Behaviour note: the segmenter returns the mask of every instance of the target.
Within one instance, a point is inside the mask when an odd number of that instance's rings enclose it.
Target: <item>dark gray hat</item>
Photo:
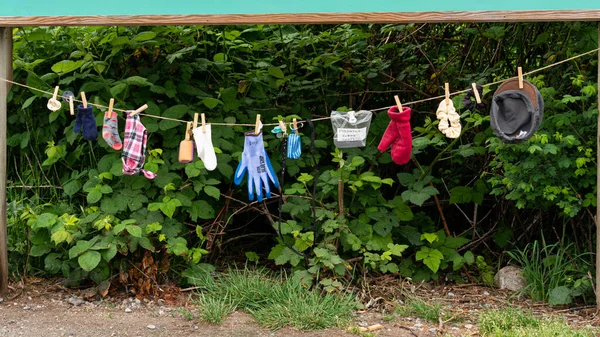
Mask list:
[[[519,143],[528,140],[539,128],[542,122],[544,103],[542,96],[536,87],[528,81],[523,80],[523,89],[519,89],[518,83],[518,79],[510,79],[501,84],[495,93],[492,102],[490,113],[490,119],[491,127],[496,135],[505,143]]]

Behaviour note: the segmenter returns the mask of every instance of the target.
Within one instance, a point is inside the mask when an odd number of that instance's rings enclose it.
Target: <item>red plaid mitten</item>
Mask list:
[[[388,110],[388,115],[391,119],[390,123],[386,129],[378,147],[378,151],[385,152],[391,144],[391,153],[392,159],[395,163],[400,165],[405,164],[410,160],[412,153],[412,139],[410,121],[411,109],[407,107],[403,107],[403,111],[399,112],[398,106],[394,106]]]

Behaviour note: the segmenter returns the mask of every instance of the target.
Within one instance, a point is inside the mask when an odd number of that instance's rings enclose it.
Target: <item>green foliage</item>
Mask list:
[[[418,317],[425,320],[432,322],[438,322],[440,318],[445,314],[441,307],[442,307],[441,303],[437,302],[431,303],[418,298],[407,298],[403,304],[398,306],[394,311],[394,313],[403,317],[414,316]]]
[[[583,337],[590,337],[596,335],[598,329],[586,328],[574,328],[569,326],[568,322],[561,319],[545,319],[537,318],[529,312],[523,311],[519,309],[509,307],[501,309],[484,311],[480,316],[479,321],[480,331],[483,336],[506,337],[529,336],[555,336],[568,337],[572,336]]]
[[[437,96],[444,81],[452,80],[452,88],[468,87],[472,82],[489,83],[512,76],[517,63],[533,69],[597,46],[595,25],[590,23],[534,24],[378,25],[288,26],[65,27],[19,28],[15,30],[15,81],[49,91],[56,85],[73,92],[86,91],[90,102],[105,105],[114,97],[118,109],[133,109],[148,103],[147,115],[190,121],[195,112],[204,112],[211,123],[252,123],[259,112],[265,121],[300,119],[328,113],[332,109],[343,111],[390,106],[390,91],[403,91],[403,102]],[[271,229],[283,235],[268,247],[268,257],[278,265],[292,266],[294,278],[305,284],[315,281],[334,294],[341,280],[364,272],[393,273],[419,281],[437,279],[441,271],[460,282],[462,268],[475,268],[486,282],[491,272],[485,257],[461,248],[471,240],[480,245],[481,230],[501,229],[493,236],[500,249],[510,245],[513,233],[521,231],[504,218],[505,214],[529,215],[520,209],[541,208],[552,219],[573,219],[574,228],[589,219],[595,205],[595,120],[597,116],[595,62],[583,58],[529,79],[540,88],[547,105],[543,127],[529,142],[509,146],[494,138],[488,124],[487,111],[467,111],[461,104],[462,94],[452,98],[463,123],[461,137],[451,141],[439,132],[437,119],[431,117],[437,102],[420,103],[413,111],[413,158],[405,167],[393,164],[389,152],[381,153],[375,148],[390,119],[384,112],[375,114],[365,147],[342,152],[333,147],[329,122],[315,123],[315,157],[319,166],[318,179],[309,152],[310,130],[305,126],[299,130],[304,145],[302,158],[287,161],[282,222]],[[245,189],[232,186],[232,176],[242,150],[245,127],[214,127],[212,131],[218,166],[209,172],[200,160],[187,164],[178,163],[177,151],[185,126],[177,121],[141,116],[149,134],[145,168],[158,174],[156,180],[123,175],[121,159],[103,139],[91,143],[73,133],[74,119],[63,110],[49,114],[45,107],[48,96],[13,85],[9,98],[10,110],[19,112],[9,116],[8,152],[15,164],[9,166],[9,185],[62,187],[58,189],[35,188],[9,198],[9,248],[14,260],[29,254],[32,258],[29,268],[64,275],[74,281],[107,279],[123,259],[137,259],[143,251],[169,255],[176,272],[183,271],[185,281],[196,282],[188,273],[206,267],[201,262],[217,236],[226,235],[230,227],[246,226],[251,216],[238,210],[245,207]],[[265,131],[264,140],[276,172],[281,169],[281,140]],[[311,204],[313,183],[317,181],[315,229]],[[275,209],[268,202],[260,212],[271,216]],[[486,88],[483,98],[489,100],[493,88]],[[451,237],[439,230],[449,224]],[[258,262],[260,251],[246,258]],[[97,124],[102,124],[102,112],[96,111]],[[288,246],[308,257],[295,254]]]
[[[552,305],[563,305],[572,303],[575,297],[581,297],[586,298],[593,295],[592,284],[587,272],[593,267],[585,262],[583,256],[574,254],[571,246],[562,246],[562,243],[548,244],[543,239],[541,242],[535,241],[523,249],[512,252],[508,252],[511,257],[522,266],[523,275],[528,283],[524,291],[535,300],[545,301]]]

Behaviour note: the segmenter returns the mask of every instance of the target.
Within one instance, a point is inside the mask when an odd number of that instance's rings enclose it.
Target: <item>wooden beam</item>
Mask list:
[[[597,122],[597,171],[597,195],[596,197],[597,201],[595,222],[596,224],[596,278],[595,287],[597,307],[597,312],[600,312],[600,114],[599,112]],[[598,87],[600,90],[600,51],[598,54],[597,75]],[[600,21],[598,24],[598,42],[600,45]],[[598,109],[600,109],[600,92],[597,93],[598,99]]]
[[[0,295],[5,294],[8,290],[8,262],[7,241],[6,192],[7,178],[6,174],[7,164],[6,142],[7,134],[7,100],[9,88],[8,83],[2,81],[0,84]],[[12,79],[12,53],[13,47],[12,32],[12,28],[8,27],[4,28],[0,28],[0,77]]]
[[[16,27],[27,26],[82,26],[97,25],[124,26],[189,25],[289,24],[329,24],[357,23],[430,23],[467,22],[500,22],[573,21],[600,21],[600,9],[596,10],[539,10],[517,11],[443,11],[421,12],[373,12],[327,13],[273,14],[231,14],[153,15],[77,16],[0,16],[0,26]]]

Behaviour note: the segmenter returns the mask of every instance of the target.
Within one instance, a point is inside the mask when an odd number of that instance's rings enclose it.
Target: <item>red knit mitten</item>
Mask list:
[[[388,110],[388,115],[391,119],[390,123],[386,129],[378,147],[378,151],[385,152],[391,144],[391,153],[392,159],[395,163],[400,165],[405,164],[410,160],[412,152],[412,139],[410,121],[411,109],[407,107],[403,107],[403,110],[400,114],[398,107],[394,106]]]

